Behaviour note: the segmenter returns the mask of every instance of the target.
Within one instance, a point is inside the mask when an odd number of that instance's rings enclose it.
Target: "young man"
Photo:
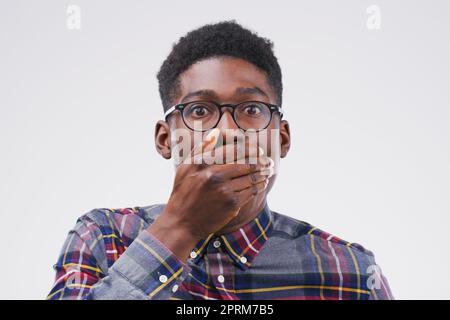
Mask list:
[[[286,156],[290,146],[290,130],[281,110],[282,90],[281,70],[272,50],[273,44],[232,21],[203,26],[181,38],[163,64],[158,76],[165,119],[156,124],[155,141],[158,152],[166,159],[177,158],[175,182],[167,204],[120,209],[95,209],[79,218],[75,227],[70,231],[55,267],[56,281],[47,299],[391,299],[392,295],[387,282],[370,251],[355,243],[349,243],[308,224],[270,210],[265,199],[275,180],[278,159]],[[248,137],[238,136],[235,132],[258,133],[257,148],[251,148]],[[182,139],[186,143],[181,153],[177,152]],[[230,146],[233,151],[230,158],[227,150]]]

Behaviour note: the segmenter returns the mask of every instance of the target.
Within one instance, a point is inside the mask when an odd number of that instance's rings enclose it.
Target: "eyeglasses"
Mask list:
[[[164,116],[166,120],[176,110],[180,111],[184,123],[190,130],[204,132],[216,127],[220,121],[223,114],[223,108],[231,108],[233,120],[240,129],[244,131],[250,130],[259,131],[266,129],[270,124],[274,112],[278,112],[282,118],[283,112],[281,108],[275,105],[258,101],[248,101],[237,104],[221,104],[211,101],[194,101],[186,103],[174,105],[165,112]],[[201,130],[196,129],[198,124],[201,124]]]

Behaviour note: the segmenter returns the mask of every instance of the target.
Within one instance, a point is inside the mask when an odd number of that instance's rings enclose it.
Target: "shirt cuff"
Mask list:
[[[191,271],[191,267],[179,260],[166,246],[150,233],[144,229],[113,265],[111,269],[127,280],[128,282],[142,291],[148,299],[167,299],[172,296],[182,282]]]

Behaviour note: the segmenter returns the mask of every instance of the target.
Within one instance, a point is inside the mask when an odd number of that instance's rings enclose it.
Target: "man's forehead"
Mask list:
[[[200,61],[193,65],[180,76],[180,91],[179,102],[185,102],[192,98],[202,97],[220,100],[245,98],[245,96],[249,96],[269,102],[274,102],[275,98],[272,88],[268,83],[266,73],[247,61],[235,58],[213,58]]]

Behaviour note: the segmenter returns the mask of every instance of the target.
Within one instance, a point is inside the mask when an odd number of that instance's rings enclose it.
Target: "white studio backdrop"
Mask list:
[[[175,41],[187,32],[206,23],[232,19],[272,40],[283,71],[284,103],[292,133],[292,148],[287,158],[281,161],[281,171],[268,202],[272,210],[309,222],[348,241],[359,243],[375,253],[377,261],[388,278],[395,297],[399,299],[450,299],[448,234],[450,223],[450,89],[449,1],[260,1],[96,1],[88,0],[54,1],[0,1],[0,241],[2,245],[0,271],[3,276],[0,299],[44,299],[54,280],[53,267],[67,233],[79,216],[94,208],[141,206],[167,201],[174,175],[172,162],[163,160],[155,151],[153,139],[155,122],[163,116],[157,88],[156,73]],[[78,7],[80,28],[67,19]]]

